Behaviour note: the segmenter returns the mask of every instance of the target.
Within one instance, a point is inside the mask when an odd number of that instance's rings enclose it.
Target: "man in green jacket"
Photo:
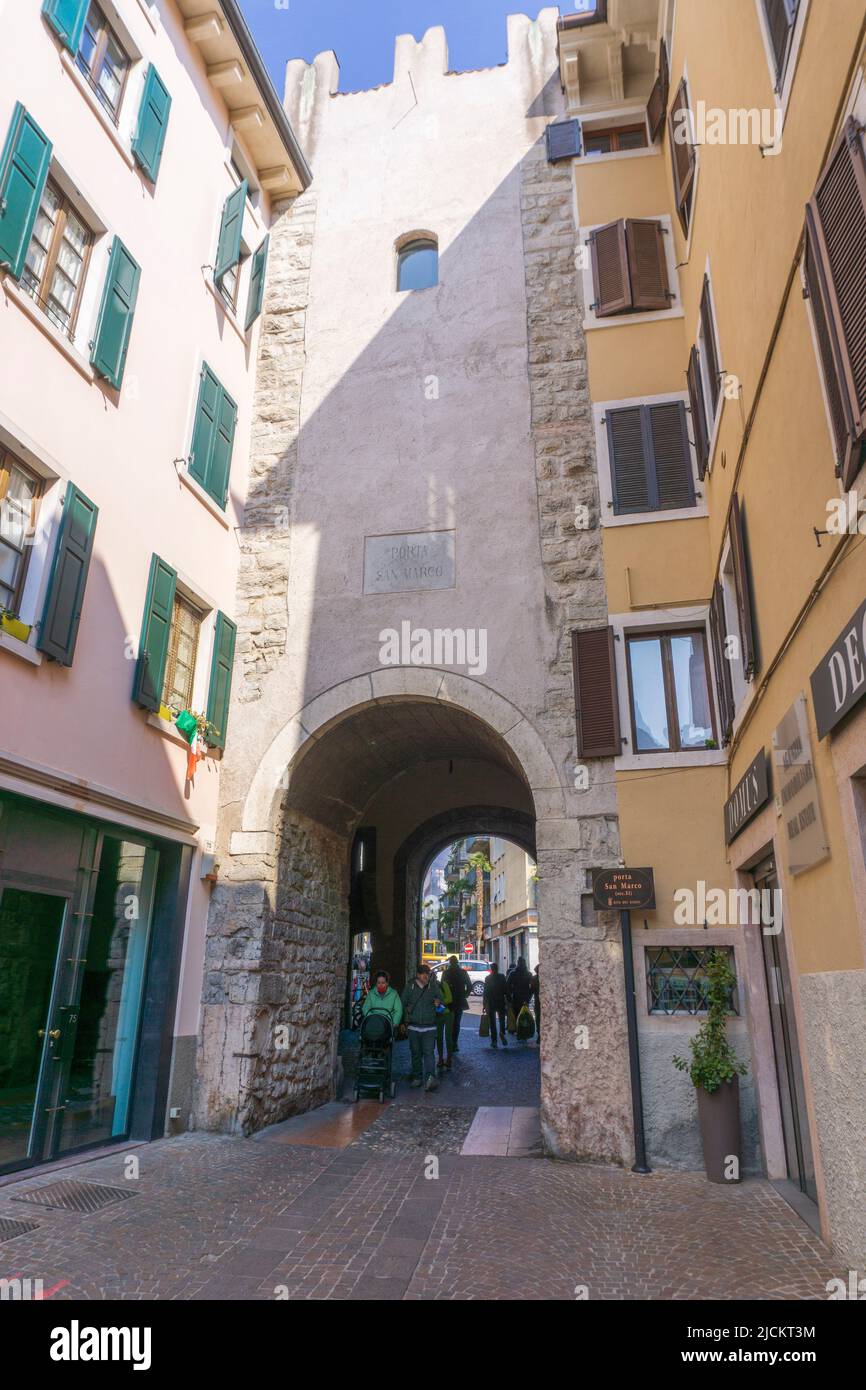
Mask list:
[[[362,1008],[362,1014],[365,1018],[372,1011],[385,1013],[389,1016],[395,1035],[402,1018],[403,1009],[400,997],[396,990],[390,985],[390,977],[387,971],[381,970],[376,973],[374,981],[374,987],[366,995]]]
[[[445,1009],[440,987],[431,977],[430,966],[423,961],[417,969],[415,978],[406,986],[401,1000],[408,1032],[412,1065],[412,1079],[410,1084],[414,1089],[423,1086],[429,1091],[437,1089],[435,1058],[435,1047],[437,1018]]]

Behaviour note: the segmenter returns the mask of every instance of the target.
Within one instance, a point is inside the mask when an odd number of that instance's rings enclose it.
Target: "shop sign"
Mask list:
[[[763,747],[733,790],[724,807],[726,844],[730,844],[769,799],[768,761]]]
[[[821,660],[811,676],[811,685],[818,735],[821,740],[841,721],[866,693],[866,601],[864,601]]]

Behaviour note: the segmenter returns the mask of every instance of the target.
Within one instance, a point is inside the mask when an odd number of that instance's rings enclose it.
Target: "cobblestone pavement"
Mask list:
[[[401,1091],[356,1141],[343,1148],[318,1146],[311,1123],[301,1144],[281,1125],[250,1140],[197,1133],[164,1140],[0,1187],[0,1218],[39,1222],[37,1230],[0,1242],[0,1276],[40,1279],[52,1299],[383,1300],[556,1299],[824,1299],[828,1278],[846,1273],[769,1184],[754,1179],[734,1188],[711,1187],[699,1174],[660,1172],[641,1177],[618,1169],[568,1164],[534,1157],[471,1157],[459,1153],[479,1104],[531,1105],[537,1098],[538,1050],[515,1048],[513,1054],[489,1054],[468,1018],[458,1060],[438,1092]],[[89,1214],[50,1209],[19,1200],[29,1191],[61,1179],[125,1187],[134,1198]],[[319,1126],[325,1142],[335,1143],[334,1105]],[[127,1171],[132,1157],[139,1163],[137,1177]]]

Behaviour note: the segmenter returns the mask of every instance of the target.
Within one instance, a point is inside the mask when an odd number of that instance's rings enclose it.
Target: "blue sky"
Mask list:
[[[311,61],[318,52],[333,48],[341,64],[341,91],[359,90],[392,80],[394,38],[399,33],[413,33],[418,39],[429,26],[442,24],[447,32],[451,67],[460,70],[494,65],[506,59],[506,15],[524,12],[535,17],[545,0],[240,0],[247,21],[267,63],[278,92],[282,94],[286,60],[296,56]],[[583,7],[574,0],[558,0],[563,14]]]

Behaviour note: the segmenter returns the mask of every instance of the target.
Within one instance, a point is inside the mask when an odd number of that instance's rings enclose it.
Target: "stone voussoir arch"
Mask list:
[[[430,667],[394,667],[377,669],[336,684],[309,701],[278,730],[255,770],[244,802],[240,829],[232,835],[232,853],[244,853],[256,850],[258,837],[274,830],[281,792],[287,787],[287,777],[311,741],[318,741],[339,723],[365,707],[402,699],[443,702],[474,716],[499,735],[513,755],[532,794],[538,819],[565,816],[565,799],[559,774],[541,735],[519,707],[479,680]]]

